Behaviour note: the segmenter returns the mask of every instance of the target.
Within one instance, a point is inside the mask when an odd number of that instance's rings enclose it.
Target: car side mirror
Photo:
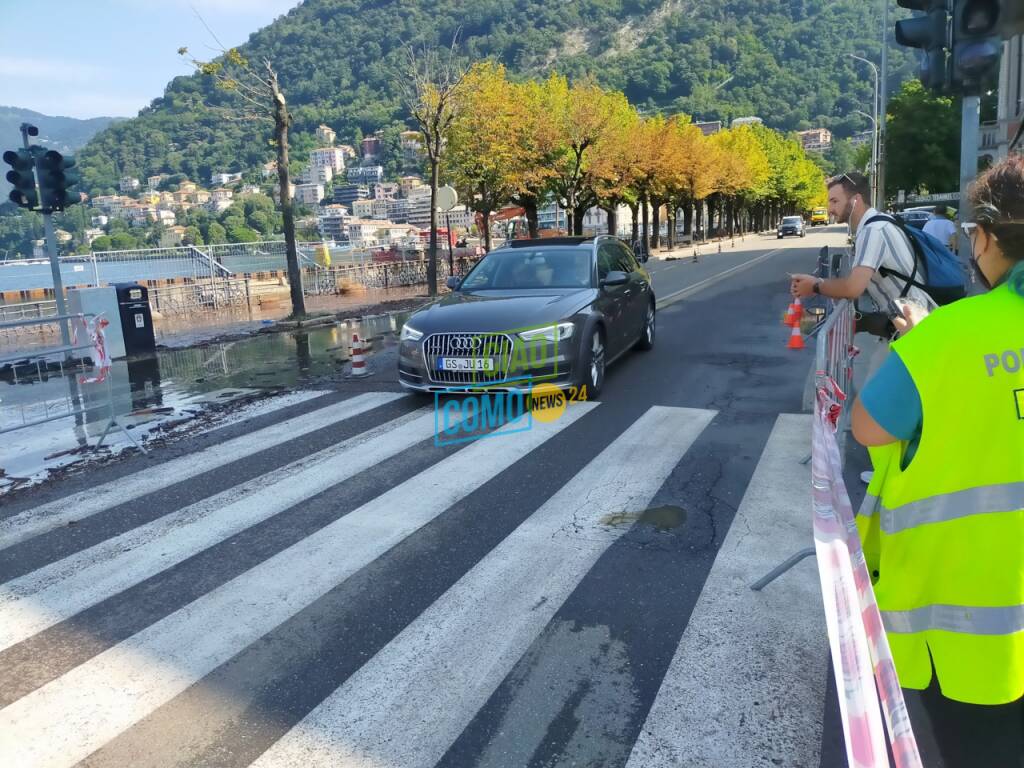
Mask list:
[[[616,286],[625,284],[628,280],[628,276],[625,272],[614,270],[608,272],[604,278],[600,280],[600,286],[605,287]]]
[[[461,283],[461,279],[454,276],[449,276],[446,281],[446,286],[453,291],[458,290],[459,286]]]

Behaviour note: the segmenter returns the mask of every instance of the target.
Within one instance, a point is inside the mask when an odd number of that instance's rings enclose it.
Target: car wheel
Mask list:
[[[784,236],[783,235],[779,235],[778,234],[777,239],[783,239]]]
[[[656,332],[656,317],[655,306],[652,301],[648,306],[641,335],[636,344],[637,350],[647,351],[653,349]]]
[[[587,399],[595,399],[599,394],[604,382],[606,367],[606,352],[603,331],[599,328],[595,328],[592,332],[588,343],[582,353],[581,360],[581,372],[579,376],[578,386],[587,386]]]

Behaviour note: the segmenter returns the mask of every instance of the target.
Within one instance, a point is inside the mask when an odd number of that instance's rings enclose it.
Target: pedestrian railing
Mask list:
[[[90,339],[0,356],[0,380],[13,385],[38,385],[39,397],[22,400],[28,388],[18,387],[18,399],[12,403],[0,393],[0,435],[66,418],[74,418],[81,426],[95,413],[106,414],[106,425],[94,448],[100,448],[111,428],[118,427],[133,445],[146,451],[131,435],[115,413],[112,380],[99,357],[95,343]],[[77,332],[87,330],[87,320],[96,316],[89,313],[1,322],[0,332],[70,321]]]

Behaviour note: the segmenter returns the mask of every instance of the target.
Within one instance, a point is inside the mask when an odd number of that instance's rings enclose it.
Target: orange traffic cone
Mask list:
[[[351,376],[356,377],[367,375],[369,371],[366,365],[363,353],[363,347],[357,333],[353,333],[351,344]]]
[[[792,319],[796,310],[796,305],[793,300],[789,305],[784,315],[783,324],[784,326],[791,327],[793,323],[792,324]]]
[[[803,313],[802,305],[799,298],[795,298],[792,307],[789,325],[799,328]]]
[[[791,333],[787,347],[790,349],[800,350],[805,348],[799,324],[795,324],[791,329]]]

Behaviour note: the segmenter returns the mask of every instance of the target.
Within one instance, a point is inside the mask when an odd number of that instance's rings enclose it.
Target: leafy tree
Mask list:
[[[117,231],[110,236],[110,242],[111,250],[123,250],[134,249],[138,247],[138,243],[135,237],[126,231]]]
[[[211,222],[208,227],[207,232],[205,237],[206,243],[210,245],[227,243],[228,239],[227,232],[223,226],[217,222]]]
[[[451,126],[457,114],[458,102],[457,95],[466,72],[457,55],[455,39],[451,48],[444,51],[425,45],[419,50],[412,46],[407,46],[405,63],[395,82],[395,87],[402,95],[402,100],[422,135],[430,171],[431,202],[430,207],[430,242],[427,274],[429,296],[437,296],[437,193],[440,168]]]
[[[203,245],[204,241],[201,232],[198,227],[190,226],[185,229],[182,241],[184,245]]]
[[[925,90],[920,81],[908,81],[897,95],[890,101],[885,143],[887,187],[892,190],[904,189],[908,192],[946,192],[958,189],[959,182],[960,102],[944,96],[936,96]]]
[[[112,238],[107,235],[103,235],[94,239],[91,245],[91,250],[96,251],[108,251],[113,249]]]
[[[259,68],[251,64],[238,49],[233,48],[224,52],[219,61],[203,62],[193,58],[189,60],[201,74],[212,78],[222,90],[236,97],[234,103],[220,108],[221,112],[237,119],[240,106],[242,115],[249,120],[273,127],[273,144],[276,150],[280,207],[282,211],[293,318],[302,318],[306,315],[296,243],[293,202],[287,191],[291,188],[289,165],[289,131],[292,123],[284,93],[279,82],[278,74],[269,57],[263,57]],[[209,177],[210,168],[199,168],[204,177]],[[188,55],[187,47],[178,50],[183,57]]]
[[[227,229],[228,240],[233,243],[241,243],[256,242],[260,240],[259,234],[255,231],[243,225],[237,225]]]

